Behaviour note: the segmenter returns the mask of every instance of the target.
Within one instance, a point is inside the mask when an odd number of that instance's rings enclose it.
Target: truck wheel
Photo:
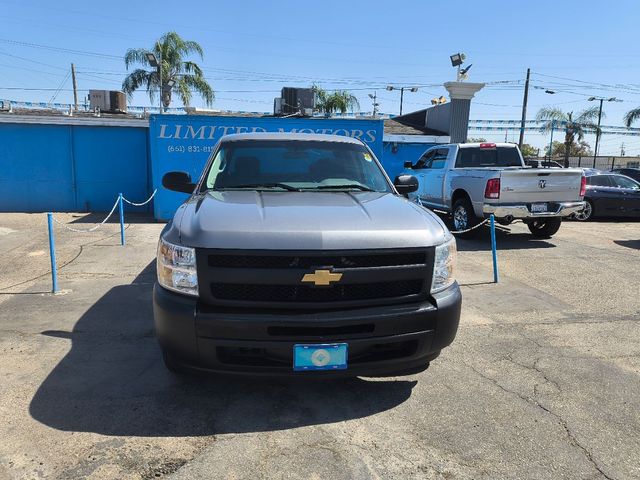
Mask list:
[[[586,199],[585,206],[583,210],[575,214],[573,218],[579,221],[588,221],[593,219],[595,211],[593,204],[590,200]]]
[[[463,197],[456,200],[454,204],[453,203],[452,214],[453,232],[464,230],[466,230],[478,224],[479,220],[475,215],[472,205],[468,198]],[[476,234],[478,230],[472,230],[458,236],[469,238]]]
[[[559,229],[561,225],[561,218],[557,217],[551,217],[553,218],[539,219],[531,221],[527,224],[530,231],[534,237],[539,238],[551,238]]]

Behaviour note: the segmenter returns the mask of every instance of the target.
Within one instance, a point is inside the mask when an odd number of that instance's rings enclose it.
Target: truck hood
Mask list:
[[[370,249],[424,247],[442,243],[450,234],[440,219],[433,213],[396,194],[373,192],[291,192],[219,191],[195,195],[179,208],[165,235],[166,239],[186,246],[202,248],[304,250],[333,249]]]

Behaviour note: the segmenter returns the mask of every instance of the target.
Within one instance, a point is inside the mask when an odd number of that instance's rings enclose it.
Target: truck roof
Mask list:
[[[362,142],[358,139],[341,135],[323,134],[297,133],[285,132],[256,132],[252,133],[229,134],[221,138],[221,142],[228,142],[248,140],[271,140],[278,141],[286,140],[297,141],[336,142],[362,145]]]
[[[512,143],[496,142],[483,142],[479,143],[469,143],[457,144],[453,144],[451,145],[456,145],[460,147],[461,148],[478,148],[483,144],[495,144],[496,147],[502,147],[513,148],[517,147],[517,145]]]

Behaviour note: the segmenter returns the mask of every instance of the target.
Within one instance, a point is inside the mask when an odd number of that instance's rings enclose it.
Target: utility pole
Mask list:
[[[74,63],[71,63],[71,71],[73,88],[74,100],[74,111],[78,112],[78,102],[77,87],[76,76],[75,67]]]
[[[625,151],[625,147],[624,142],[621,143],[620,152],[621,152],[620,155],[624,157],[626,153]]]
[[[399,90],[401,90],[400,107],[400,116],[402,116],[403,100],[404,87],[403,87]]]
[[[596,159],[598,152],[599,143],[600,135],[600,129],[604,98],[599,98],[599,108],[598,121],[596,133],[596,139],[594,151],[593,163],[594,169],[596,164]]]
[[[527,71],[524,94],[522,110],[522,114],[520,132],[519,141],[518,145],[521,150],[523,145],[524,140],[524,136],[526,117],[526,111],[527,107],[529,86],[530,76],[530,68],[528,68]]]

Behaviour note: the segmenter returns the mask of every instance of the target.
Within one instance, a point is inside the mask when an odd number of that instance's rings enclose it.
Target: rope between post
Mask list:
[[[129,200],[123,196],[122,197],[123,201],[133,206],[143,206],[150,202],[154,197],[157,191],[157,189],[154,190],[154,191],[148,199],[141,203],[136,203]]]

